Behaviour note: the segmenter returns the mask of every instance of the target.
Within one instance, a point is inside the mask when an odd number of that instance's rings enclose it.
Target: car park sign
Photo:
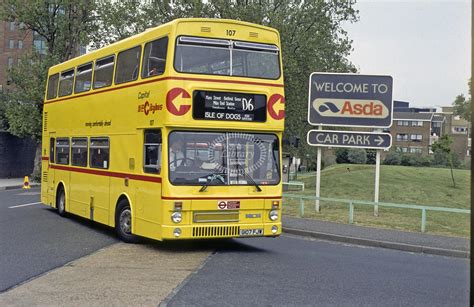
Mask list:
[[[393,103],[392,97],[393,85],[393,80],[391,76],[364,75],[354,74],[328,73],[311,73],[309,83],[308,122],[312,125],[336,126],[345,127],[360,127],[383,128],[390,127],[392,123]]]
[[[391,145],[392,139],[390,133],[353,132],[355,131],[339,131],[317,130],[309,130],[307,136],[307,143],[312,146],[333,147],[365,148],[370,149],[388,149]]]

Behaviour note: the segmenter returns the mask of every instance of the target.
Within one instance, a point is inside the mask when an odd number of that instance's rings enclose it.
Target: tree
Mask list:
[[[433,143],[432,148],[432,149],[435,153],[435,161],[437,158],[436,152],[446,154],[449,166],[450,166],[451,176],[454,188],[456,187],[453,170],[453,155],[451,147],[451,145],[453,142],[452,138],[446,134],[441,137],[437,141]]]
[[[88,44],[87,34],[93,31],[95,26],[92,14],[94,5],[92,0],[77,1],[71,0],[41,1],[5,0],[0,3],[0,20],[4,20],[23,23],[25,33],[31,33],[37,39],[44,41],[47,47],[45,54],[40,54],[35,51],[26,54],[22,57],[19,65],[9,70],[8,76],[11,81],[11,86],[1,98],[4,108],[7,130],[12,134],[21,137],[31,136],[38,143],[35,160],[34,178],[39,176],[41,164],[41,122],[43,107],[43,101],[47,72],[50,66],[77,56],[79,51],[79,46]]]
[[[468,82],[469,92],[469,97],[467,98],[462,94],[458,95],[455,99],[453,103],[454,110],[454,114],[459,116],[465,119],[470,122],[471,120],[471,81]]]
[[[347,155],[349,163],[358,164],[365,164],[367,161],[367,154],[365,149],[357,148],[350,148]]]

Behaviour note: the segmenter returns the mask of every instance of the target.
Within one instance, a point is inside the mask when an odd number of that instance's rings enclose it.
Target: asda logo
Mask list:
[[[343,117],[362,118],[383,119],[390,115],[387,107],[379,100],[349,99],[316,98],[312,103],[312,107],[318,112],[320,116],[327,117]]]

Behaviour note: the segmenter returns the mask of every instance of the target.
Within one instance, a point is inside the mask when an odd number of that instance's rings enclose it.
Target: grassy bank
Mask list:
[[[453,187],[449,169],[381,165],[380,184],[380,201],[404,204],[413,204],[457,208],[470,209],[470,172],[466,170],[455,170],[456,189]],[[375,165],[367,165],[341,164],[332,166],[322,171],[321,176],[321,196],[325,197],[372,201],[374,196]],[[355,210],[354,223],[360,225],[391,228],[414,231],[419,231],[421,220],[421,210],[379,208],[379,217],[373,217],[373,208],[364,206],[357,206]],[[466,214],[428,212],[427,219],[427,233],[468,237],[470,230],[470,216]],[[347,223],[348,219],[348,209],[346,205],[321,201],[321,213],[315,213],[313,201],[306,201],[305,217]],[[305,192],[288,192],[293,194],[297,193],[310,195],[314,195],[315,183],[315,173],[304,173],[299,175],[298,180],[305,182]],[[284,207],[284,213],[297,216],[298,212],[298,201],[289,201],[288,205]]]

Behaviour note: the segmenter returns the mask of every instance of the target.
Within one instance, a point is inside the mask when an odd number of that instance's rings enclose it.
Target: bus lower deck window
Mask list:
[[[144,172],[149,173],[159,174],[161,170],[161,159],[162,139],[161,130],[146,130],[144,136]]]
[[[109,153],[110,149],[109,144],[109,139],[104,137],[97,138],[90,138],[90,167],[95,168],[100,168],[105,169],[109,168]]]
[[[56,163],[65,165],[69,164],[69,158],[70,152],[69,139],[67,138],[57,138],[56,141]]]
[[[87,166],[87,138],[72,138],[71,163],[74,166],[80,166],[84,167]]]

